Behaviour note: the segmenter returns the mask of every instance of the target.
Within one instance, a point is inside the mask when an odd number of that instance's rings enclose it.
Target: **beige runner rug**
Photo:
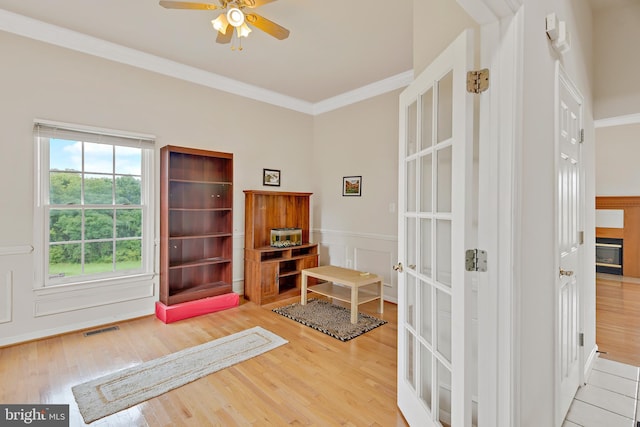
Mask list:
[[[284,339],[260,327],[256,327],[181,351],[74,386],[72,390],[82,416],[87,424],[138,404],[207,375],[253,357],[287,343]]]

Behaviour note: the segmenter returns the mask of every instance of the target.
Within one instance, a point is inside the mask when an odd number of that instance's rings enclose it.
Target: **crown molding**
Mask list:
[[[622,125],[635,124],[640,124],[640,113],[635,113],[637,114],[632,114],[601,119],[594,120],[594,127],[597,128],[616,126]]]
[[[0,30],[116,62],[208,87],[247,98],[311,115],[315,115],[345,106],[405,86],[410,82],[409,73],[413,76],[412,72],[408,71],[386,79],[314,104],[309,102],[245,83],[134,49],[18,14],[0,8]]]
[[[413,70],[410,70],[390,77],[336,96],[319,102],[313,105],[313,115],[318,115],[330,111],[355,103],[401,88],[408,86],[413,80]]]

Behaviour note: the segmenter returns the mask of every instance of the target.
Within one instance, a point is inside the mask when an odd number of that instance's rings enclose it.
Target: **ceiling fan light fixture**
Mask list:
[[[237,28],[238,37],[247,37],[251,32],[252,31],[250,27],[248,27],[246,23],[242,23],[242,25],[238,27]]]
[[[211,21],[213,28],[223,34],[226,34],[227,29],[229,25],[229,23],[225,14],[223,13],[218,16],[218,17]]]
[[[234,7],[235,8],[230,8],[227,13],[226,16],[228,23],[234,27],[239,27],[243,24],[245,20],[245,16],[243,12],[239,9]]]

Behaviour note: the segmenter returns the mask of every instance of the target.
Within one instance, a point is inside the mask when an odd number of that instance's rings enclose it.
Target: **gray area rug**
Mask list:
[[[122,370],[73,387],[72,390],[86,424],[138,404],[207,375],[253,357],[287,343],[284,339],[260,327],[255,327],[250,329],[218,339]]]
[[[273,309],[274,312],[303,324],[338,339],[342,341],[347,341],[387,323],[387,321],[362,313],[358,313],[358,321],[355,325],[351,323],[350,310],[346,308],[331,304],[329,301],[313,298],[308,300],[306,305],[296,303]]]

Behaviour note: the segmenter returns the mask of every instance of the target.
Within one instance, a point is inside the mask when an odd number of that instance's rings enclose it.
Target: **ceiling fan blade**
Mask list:
[[[285,40],[289,35],[289,30],[261,16],[254,13],[246,14],[245,19],[251,24],[270,35],[280,40]]]
[[[204,10],[215,10],[219,8],[219,6],[212,4],[205,3],[185,2],[165,0],[159,1],[160,6],[170,9],[181,9]]]
[[[251,8],[255,8],[271,2],[276,1],[277,0],[241,0],[242,4],[247,7]]]
[[[231,41],[235,28],[230,26],[227,29],[226,34],[219,31],[217,33],[216,42],[222,44],[227,44]]]

